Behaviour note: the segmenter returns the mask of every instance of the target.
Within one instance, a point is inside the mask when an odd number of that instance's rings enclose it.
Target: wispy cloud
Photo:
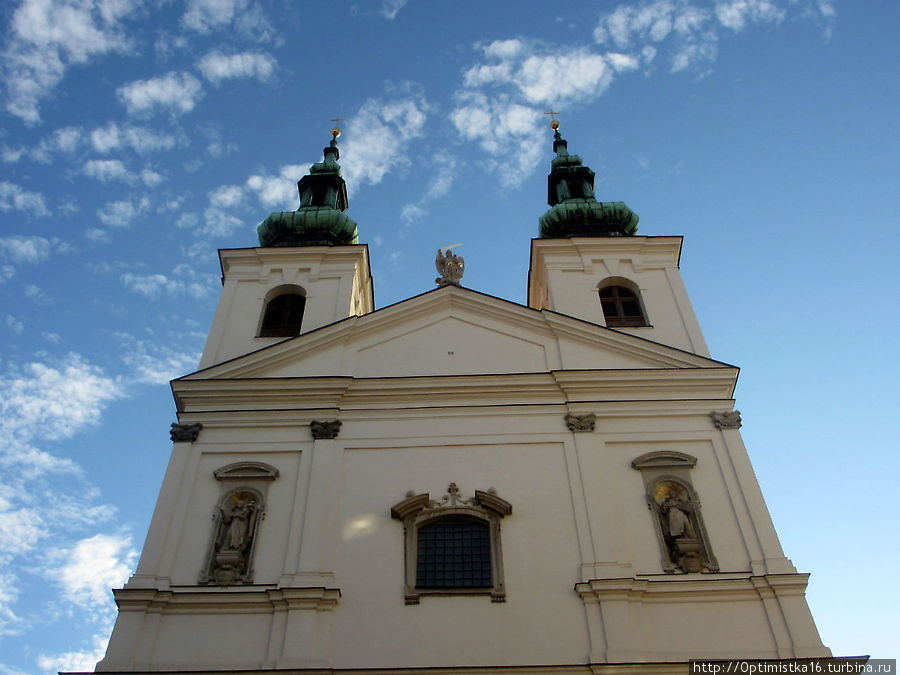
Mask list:
[[[87,176],[105,182],[117,180],[127,182],[133,182],[134,178],[133,174],[127,169],[122,161],[117,159],[107,159],[99,160],[96,159],[92,160],[87,160],[82,167],[82,173]]]
[[[272,27],[259,4],[248,0],[188,0],[186,12],[182,17],[182,24],[187,28],[204,34],[212,31],[231,27],[240,35],[246,38],[255,39],[262,42],[271,39],[273,32]]]
[[[107,226],[117,228],[127,228],[131,226],[136,219],[148,211],[150,205],[150,201],[148,197],[144,196],[138,200],[134,201],[128,199],[109,202],[102,207],[97,213],[98,218]]]
[[[121,586],[126,581],[138,554],[134,549],[130,538],[126,535],[110,535],[101,533],[77,541],[73,547],[57,554],[61,564],[51,570],[51,578],[57,579],[62,588],[64,598],[85,612],[108,611],[110,588]]]
[[[26,190],[19,185],[5,181],[0,182],[0,212],[4,211],[8,211],[12,209],[33,214],[37,216],[45,216],[50,214],[49,209],[45,205],[43,196],[39,193]]]
[[[347,184],[378,183],[391,170],[408,165],[409,161],[405,151],[411,141],[422,136],[429,108],[423,96],[408,85],[404,96],[383,100],[369,99],[347,123],[347,140],[342,151],[342,166],[349,179]]]
[[[456,177],[457,171],[457,158],[444,151],[440,151],[432,158],[430,163],[435,172],[430,179],[424,195],[415,203],[406,204],[401,210],[401,217],[406,223],[420,222],[427,214],[425,206],[434,200],[444,196],[449,192]]]
[[[105,154],[128,147],[140,154],[169,150],[186,142],[169,133],[156,131],[147,127],[130,125],[121,126],[115,122],[110,122],[104,127],[99,127],[90,132],[90,144],[97,153]]]
[[[254,78],[264,81],[271,77],[277,65],[275,59],[263,53],[246,52],[227,55],[217,51],[213,51],[204,56],[197,65],[204,77],[214,84],[219,84],[222,80],[241,78]]]
[[[147,115],[157,111],[167,111],[174,115],[180,115],[190,112],[203,95],[203,89],[199,80],[188,72],[170,72],[163,75],[145,80],[138,80],[117,88],[117,95],[130,114]]]
[[[142,5],[141,0],[121,0],[101,2],[86,2],[78,0],[24,0],[12,14],[9,40],[1,58],[6,88],[6,110],[30,124],[40,121],[39,105],[61,81],[69,67],[110,53],[127,51],[131,44],[125,31],[124,21]]]
[[[200,351],[192,350],[176,350],[160,344],[138,339],[128,334],[118,334],[123,344],[123,360],[132,372],[135,381],[148,384],[166,384],[171,380],[188,372],[195,370],[200,359]]]
[[[288,210],[296,209],[299,202],[297,187],[297,180],[305,174],[311,164],[295,164],[282,166],[277,175],[254,174],[247,178],[246,184],[247,188],[255,193],[262,205],[268,208]]]
[[[128,272],[121,275],[120,280],[131,291],[150,298],[157,298],[161,296],[176,297],[186,296],[196,299],[202,299],[211,295],[214,287],[215,279],[210,276],[204,277],[197,274],[191,267],[184,265],[179,265],[168,276],[160,273],[141,275]]]
[[[38,236],[13,236],[0,238],[0,258],[15,264],[25,263],[34,264],[46,260],[53,251],[65,252],[69,248],[58,239],[49,239]]]
[[[463,71],[461,86],[454,94],[455,106],[449,116],[461,139],[477,143],[487,154],[481,165],[498,173],[501,183],[514,187],[533,172],[541,155],[540,148],[545,139],[538,133],[546,106],[564,106],[567,112],[604,94],[618,76],[652,67],[659,59],[667,62],[671,73],[709,66],[716,58],[720,39],[753,25],[781,23],[790,11],[825,22],[833,19],[833,8],[828,0],[793,0],[786,8],[771,0],[723,0],[708,2],[685,0],[655,0],[621,4],[601,15],[593,30],[593,44],[568,43],[559,47],[516,38],[475,45],[481,61]]]
[[[402,8],[406,5],[408,0],[382,0],[381,14],[386,18],[390,20],[394,19]]]

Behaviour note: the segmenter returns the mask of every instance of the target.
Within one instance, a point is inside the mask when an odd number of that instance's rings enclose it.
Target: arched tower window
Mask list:
[[[624,279],[620,279],[604,281],[599,290],[599,296],[607,327],[639,327],[648,325],[641,303],[638,291],[634,288]]]
[[[305,291],[297,286],[287,286],[275,290],[267,300],[264,311],[258,335],[260,337],[287,337],[299,335],[306,301]]]

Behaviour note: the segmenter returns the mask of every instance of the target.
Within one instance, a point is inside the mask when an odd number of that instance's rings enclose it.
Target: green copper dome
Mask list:
[[[548,204],[552,207],[539,220],[539,237],[544,238],[631,236],[637,232],[639,217],[622,202],[598,202],[594,195],[594,172],[584,165],[580,157],[568,153],[566,141],[555,130],[553,148],[557,155],[551,162],[551,171],[548,177]]]
[[[336,140],[339,130],[334,130],[334,137],[329,146],[324,149],[324,161],[311,165],[309,174],[300,179],[298,183],[300,206],[296,211],[271,213],[257,229],[260,246],[265,247],[315,246],[328,246],[358,244],[358,225],[343,212],[348,208],[347,188],[338,164],[339,154]]]

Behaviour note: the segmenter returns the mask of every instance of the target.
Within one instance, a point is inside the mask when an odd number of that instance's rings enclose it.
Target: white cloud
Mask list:
[[[563,104],[570,107],[578,102],[591,100],[605,93],[617,73],[636,69],[641,62],[633,55],[618,52],[596,53],[585,47],[563,47],[555,49],[533,45],[519,39],[509,39],[478,46],[484,57],[483,62],[467,69],[463,75],[463,87],[455,93],[455,107],[448,116],[462,139],[476,142],[486,154],[482,166],[497,173],[505,186],[516,186],[533,172],[540,158],[547,136],[540,133],[546,106]]]
[[[123,535],[115,536],[104,534],[98,534],[78,541],[72,549],[59,553],[59,558],[66,561],[51,574],[62,586],[65,599],[87,611],[109,608],[112,599],[110,589],[121,586],[127,579],[137,556],[129,537]]]
[[[90,364],[77,354],[69,354],[62,363],[53,365],[37,362],[30,363],[18,370],[0,377],[4,396],[0,402],[0,432],[4,438],[29,441],[35,438],[54,440],[69,438],[79,430],[97,423],[101,412],[109,402],[123,396],[123,390],[115,380],[106,376],[101,369]],[[45,467],[57,466],[59,462],[40,460]]]
[[[297,187],[297,183],[300,177],[306,174],[308,165],[287,165],[280,167],[278,176],[252,174],[246,181],[246,187],[255,192],[263,206],[274,209],[292,210],[297,208],[299,204],[299,197]]]
[[[202,84],[191,74],[183,72],[170,72],[164,75],[146,80],[138,80],[117,88],[117,95],[124,104],[130,114],[149,114],[157,110],[168,110],[173,114],[180,115],[191,111],[203,94]]]
[[[122,22],[141,5],[140,0],[124,0],[96,3],[79,0],[24,0],[12,14],[10,25],[10,37],[2,56],[2,65],[6,87],[6,108],[12,114],[32,124],[40,120],[39,105],[61,81],[69,67],[109,53],[127,51],[130,44]]]
[[[758,23],[762,22],[777,23],[784,19],[785,12],[769,0],[731,0],[717,3],[715,7],[716,16],[722,25],[736,31],[740,31],[746,26],[747,22]]]
[[[724,0],[706,5],[686,1],[666,0],[655,0],[649,3],[637,5],[620,5],[602,16],[594,30],[594,40],[600,44],[613,44],[620,49],[640,49],[645,64],[651,62],[664,42],[669,43],[669,66],[672,73],[715,60],[723,27],[737,32],[752,24],[780,23],[786,15],[786,10],[771,0]],[[816,14],[829,20],[828,8],[820,9]],[[800,13],[809,13],[808,2],[804,2]],[[646,49],[652,46],[652,52]]]
[[[170,150],[180,143],[174,135],[155,131],[146,127],[128,125],[120,127],[116,122],[110,122],[104,127],[100,127],[93,130],[90,135],[91,144],[95,151],[104,154],[123,148],[130,148],[140,154],[145,154],[150,152]]]
[[[464,73],[464,84],[469,90],[489,85],[497,87],[511,86],[518,90],[518,94],[528,103],[535,104],[595,98],[606,89],[612,80],[612,69],[622,65],[625,57],[620,54],[614,54],[609,57],[593,52],[586,48],[566,48],[555,50],[538,50],[519,40],[505,40],[492,43],[481,48],[488,63],[473,66]]]
[[[149,169],[145,169],[141,171],[140,177],[143,183],[149,187],[156,187],[164,180],[163,176],[157,172]]]
[[[116,180],[120,180],[126,182],[132,182],[134,177],[121,160],[113,159],[95,160],[87,160],[82,167],[82,172],[87,176],[105,182]]]
[[[232,27],[238,34],[247,39],[252,39],[262,42],[272,41],[274,31],[259,4],[251,3],[247,0],[188,0],[186,13],[182,16],[182,24],[189,29],[202,33],[208,33],[214,30]]]
[[[365,183],[378,184],[391,169],[406,166],[409,162],[405,150],[411,141],[422,136],[427,116],[428,107],[423,97],[412,94],[402,98],[385,101],[371,99],[365,102],[358,112],[347,123],[347,141],[342,152],[342,168],[349,179],[348,186]]]
[[[436,154],[431,161],[431,165],[437,168],[429,183],[425,193],[417,203],[405,205],[401,211],[401,218],[408,223],[421,221],[428,212],[422,207],[428,203],[445,195],[449,192],[456,177],[457,169],[457,158],[443,151]]]
[[[132,370],[132,377],[135,381],[148,384],[166,384],[173,379],[195,370],[200,359],[200,353],[193,351],[177,351],[141,340],[134,339],[131,335],[120,335],[127,347],[123,352],[123,360]],[[201,297],[208,294],[209,287],[200,287]]]
[[[399,12],[406,4],[408,0],[382,0],[381,14],[386,18],[390,20],[393,20]]]
[[[195,213],[189,212],[182,212],[179,216],[176,222],[176,226],[182,229],[190,229],[195,227],[199,221],[198,217]]]
[[[20,334],[24,331],[24,324],[22,321],[11,315],[6,315],[3,322],[13,333]]]
[[[182,16],[182,23],[189,28],[201,32],[208,32],[214,28],[220,28],[229,25],[237,14],[247,6],[246,0],[188,0],[186,13]]]
[[[108,644],[108,631],[104,631],[104,635],[93,635],[93,647],[85,650],[65,652],[61,654],[50,656],[42,654],[38,657],[37,662],[38,667],[49,674],[54,674],[60,672],[93,672],[97,663],[104,657]]]
[[[196,299],[203,299],[211,294],[215,281],[213,277],[199,277],[190,266],[178,266],[169,277],[159,273],[143,275],[131,273],[121,274],[120,279],[126,287],[135,292],[150,298],[156,298],[163,294],[172,297],[187,296]]]
[[[145,196],[136,202],[129,200],[122,200],[109,202],[102,207],[97,213],[98,218],[105,224],[110,227],[125,228],[130,227],[135,219],[148,211],[150,204],[149,198]]]
[[[46,260],[55,247],[60,250],[59,242],[55,239],[51,240],[43,237],[35,236],[14,236],[10,237],[0,238],[0,257],[8,260],[13,263],[26,263],[35,264]]]
[[[245,226],[244,221],[237,217],[218,208],[208,208],[204,213],[204,218],[205,224],[201,231],[205,234],[213,236],[222,237],[227,236]]]
[[[421,221],[422,219],[427,213],[424,209],[417,205],[413,204],[406,204],[401,210],[401,218],[407,223],[413,223]]]
[[[112,240],[109,231],[104,229],[94,227],[96,228],[89,228],[85,230],[84,235],[88,240],[98,244],[110,243]]]
[[[79,127],[64,127],[56,130],[51,134],[40,141],[36,147],[28,151],[28,154],[33,160],[46,163],[52,161],[52,153],[62,152],[71,154],[81,146],[84,134],[83,129]]]
[[[208,194],[209,202],[213,208],[222,209],[239,207],[243,200],[244,195],[244,191],[242,187],[238,185],[226,185],[218,188]]]
[[[266,54],[248,52],[226,55],[216,50],[205,55],[198,63],[198,67],[206,79],[217,85],[224,79],[245,78],[255,78],[264,81],[270,78],[277,64],[276,60]]]
[[[13,183],[2,181],[0,184],[0,211],[6,211],[13,209],[20,211],[27,212],[40,216],[45,216],[51,214],[45,205],[43,197],[40,193],[28,191]]]
[[[541,110],[513,102],[507,94],[489,97],[481,92],[457,92],[457,107],[451,112],[450,119],[463,139],[476,141],[486,153],[483,163],[486,168],[497,172],[503,185],[512,187],[519,184],[533,171],[542,155],[546,144],[546,135],[540,133],[543,116]]]

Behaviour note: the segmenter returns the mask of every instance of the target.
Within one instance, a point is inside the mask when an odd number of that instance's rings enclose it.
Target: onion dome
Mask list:
[[[295,211],[271,213],[257,229],[261,247],[328,246],[358,244],[358,225],[343,212],[348,208],[347,188],[338,162],[340,154],[336,143],[341,130],[336,127],[332,131],[332,141],[324,150],[324,160],[311,166],[308,174],[298,181],[300,207]]]
[[[598,202],[594,195],[594,172],[584,165],[580,156],[568,154],[567,144],[558,131],[559,123],[553,119],[554,139],[553,148],[556,156],[551,163],[551,171],[548,177],[548,203],[552,208],[539,218],[539,237],[546,238],[630,236],[637,232],[639,217],[622,202]]]

